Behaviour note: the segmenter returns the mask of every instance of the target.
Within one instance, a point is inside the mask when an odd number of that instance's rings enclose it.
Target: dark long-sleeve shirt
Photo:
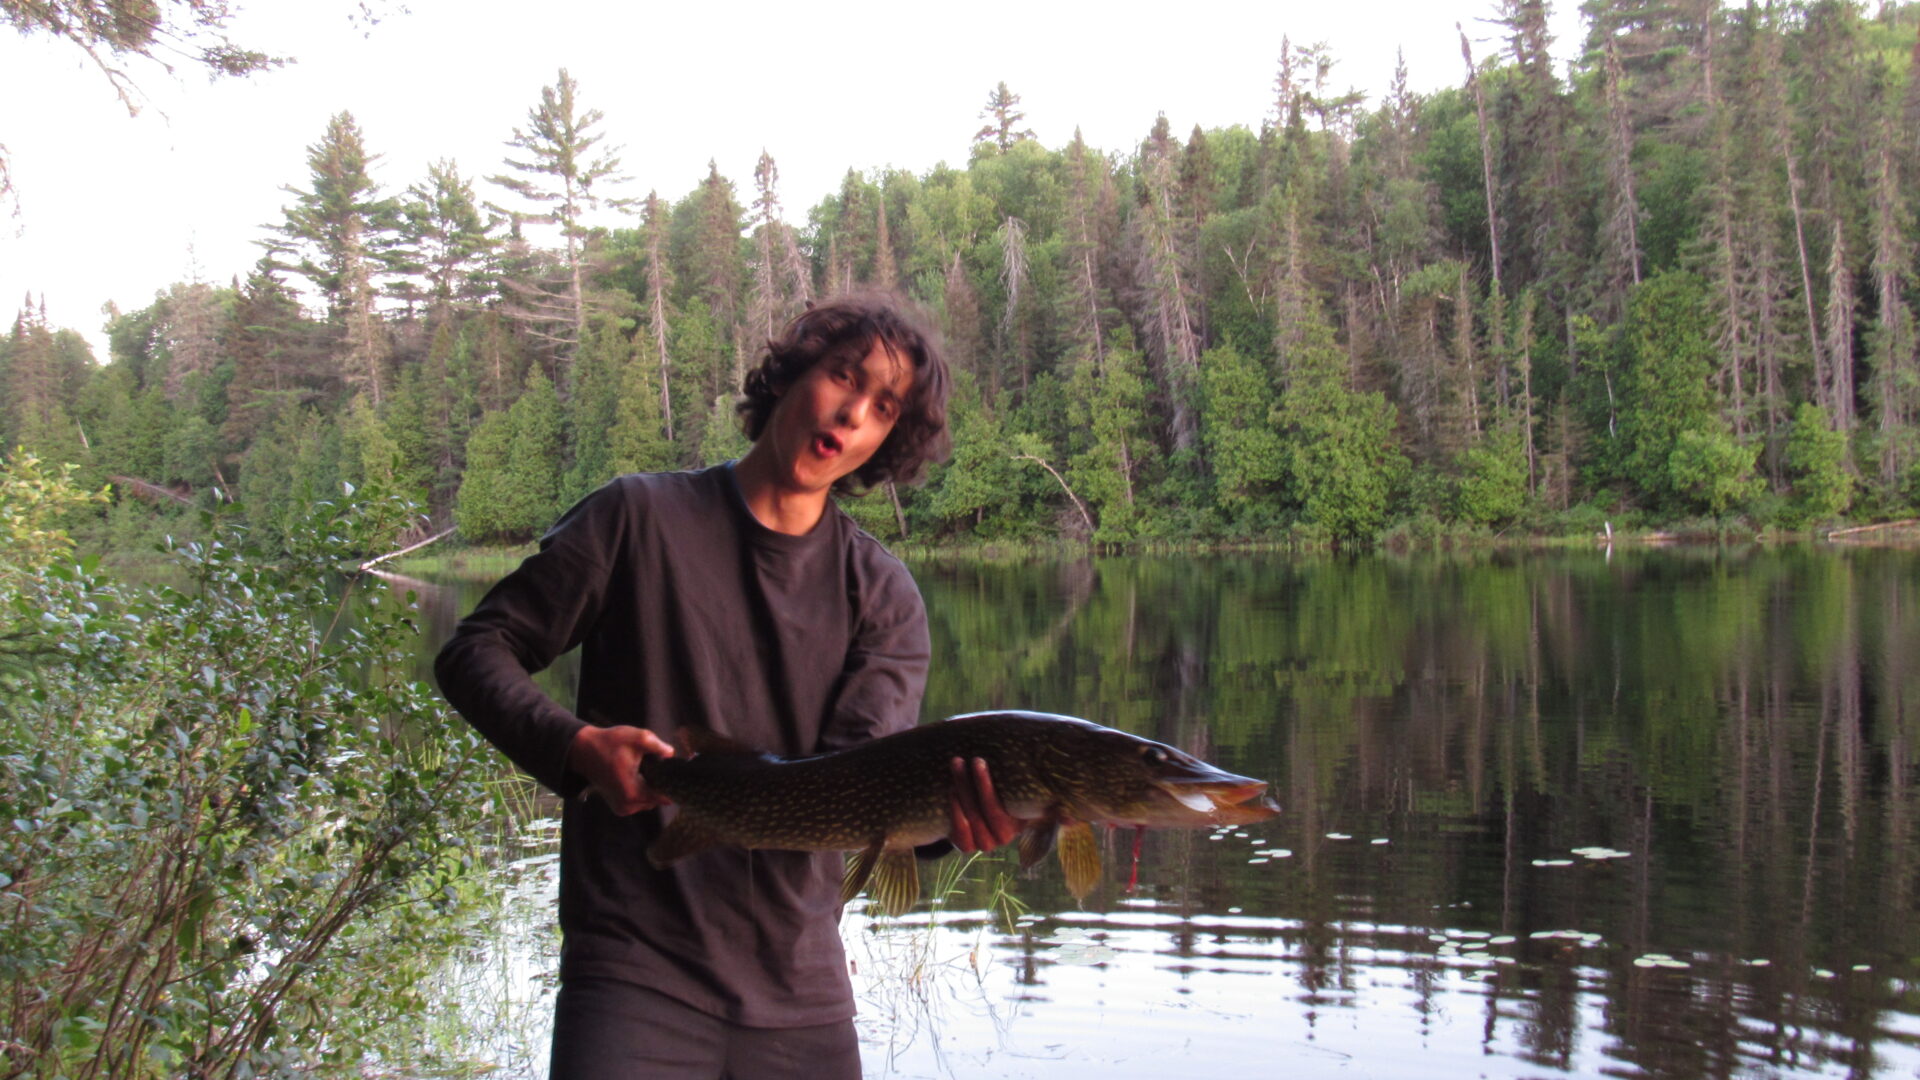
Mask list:
[[[930,649],[922,600],[906,568],[834,506],[806,536],[776,534],[753,518],[725,465],[697,472],[623,476],[574,506],[541,541],[541,550],[493,588],[442,649],[435,667],[442,690],[463,716],[520,767],[565,798],[561,857],[562,978],[611,977],[653,987],[703,1011],[749,1026],[804,1026],[852,1016],[851,990],[838,932],[840,859],[834,855],[718,849],[654,870],[643,853],[673,813],[672,807],[617,818],[600,799],[575,800],[585,781],[564,764],[573,737],[583,724],[643,726],[670,740],[683,725],[701,725],[757,748],[792,756],[842,748],[915,723]],[[575,645],[582,648],[578,700],[571,712],[539,691],[529,676]]]

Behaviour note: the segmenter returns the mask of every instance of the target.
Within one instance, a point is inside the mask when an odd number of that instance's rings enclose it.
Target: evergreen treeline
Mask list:
[[[938,313],[957,372],[955,460],[920,489],[883,492],[852,507],[874,532],[918,539],[1047,537],[1344,540],[1477,528],[1555,530],[1707,518],[1769,527],[1905,514],[1920,500],[1920,355],[1915,326],[1920,176],[1920,5],[1819,0],[1725,8],[1713,0],[1588,0],[1585,51],[1564,80],[1549,60],[1546,0],[1496,0],[1494,50],[1463,41],[1465,83],[1427,96],[1409,92],[1404,67],[1377,106],[1335,86],[1327,49],[1283,43],[1268,122],[1176,134],[1163,116],[1125,153],[1038,144],[1004,83],[991,91],[967,166],[848,175],[796,228],[784,220],[774,160],[764,154],[746,192],[715,170],[677,201],[631,191],[565,70],[512,132],[506,161],[483,180],[444,160],[402,193],[382,192],[352,116],[337,115],[309,150],[310,171],[244,281],[173,284],[145,309],[111,316],[112,362],[96,367],[82,341],[25,307],[0,348],[1,438],[158,500],[216,489],[238,494],[257,527],[279,528],[340,481],[390,484],[477,541],[531,537],[575,497],[620,471],[697,465],[741,452],[730,400],[758,344],[811,298],[864,282],[900,288]],[[631,213],[630,227],[589,227],[610,207]]]

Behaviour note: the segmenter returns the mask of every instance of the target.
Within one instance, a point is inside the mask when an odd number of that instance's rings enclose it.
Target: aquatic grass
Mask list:
[[[413,576],[500,577],[517,567],[525,558],[539,550],[536,544],[510,546],[451,547],[445,550],[428,549],[393,561],[392,569]]]

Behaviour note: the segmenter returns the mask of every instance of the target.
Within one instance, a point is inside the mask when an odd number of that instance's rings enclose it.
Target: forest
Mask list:
[[[466,543],[516,543],[538,535],[569,502],[621,471],[694,467],[742,452],[733,396],[763,342],[810,300],[862,284],[898,289],[923,305],[940,327],[957,377],[951,417],[956,453],[920,487],[876,491],[847,507],[875,535],[922,545],[1041,541],[1343,544],[1658,528],[1725,534],[1908,517],[1920,501],[1920,262],[1920,5],[1817,0],[1726,7],[1714,0],[1587,0],[1580,59],[1561,70],[1549,56],[1548,0],[1501,0],[1462,42],[1461,83],[1426,95],[1410,91],[1404,66],[1378,102],[1343,88],[1329,48],[1283,40],[1264,122],[1179,132],[1146,117],[1137,146],[1041,145],[1005,82],[989,90],[965,166],[856,172],[791,225],[770,155],[745,179],[709,174],[677,199],[630,189],[588,94],[562,69],[507,137],[507,156],[472,173],[445,159],[400,191],[375,180],[378,153],[344,111],[327,123],[244,279],[167,283],[144,309],[110,312],[105,362],[28,298],[0,343],[0,443],[75,466],[81,483],[114,491],[75,532],[86,547],[119,549],[192,527],[196,510],[235,501],[257,536],[279,536],[343,483],[403,495],[424,509],[419,534],[456,524]]]

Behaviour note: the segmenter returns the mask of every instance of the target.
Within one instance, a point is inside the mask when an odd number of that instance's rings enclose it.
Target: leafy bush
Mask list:
[[[172,549],[190,585],[133,589],[103,577],[94,558],[75,559],[47,514],[85,497],[62,475],[19,457],[0,467],[0,515],[20,541],[0,555],[0,609],[6,620],[0,679],[0,891],[0,1060],[8,1076],[229,1077],[316,1071],[358,1075],[362,1062],[382,1056],[395,1020],[422,1009],[417,980],[445,949],[448,919],[476,864],[468,838],[492,804],[482,743],[424,686],[396,674],[409,670],[410,603],[375,580],[340,572],[393,535],[409,513],[398,500],[376,497],[316,505],[271,562],[228,517],[208,515],[204,541]]]
[[[1467,450],[1462,457],[1462,473],[1456,490],[1455,511],[1461,520],[1478,525],[1501,525],[1512,521],[1525,510],[1528,491],[1527,461],[1518,428],[1491,431],[1482,443]]]
[[[1853,479],[1846,470],[1846,435],[1830,428],[1826,410],[1812,403],[1802,403],[1796,411],[1786,443],[1785,454],[1792,489],[1783,522],[1790,527],[1805,527],[1832,519],[1846,511],[1853,498]]]
[[[1727,430],[1713,429],[1686,429],[1674,436],[1668,462],[1671,489],[1692,504],[1717,517],[1743,504],[1760,491],[1762,483],[1753,472],[1758,447],[1740,444]]]

